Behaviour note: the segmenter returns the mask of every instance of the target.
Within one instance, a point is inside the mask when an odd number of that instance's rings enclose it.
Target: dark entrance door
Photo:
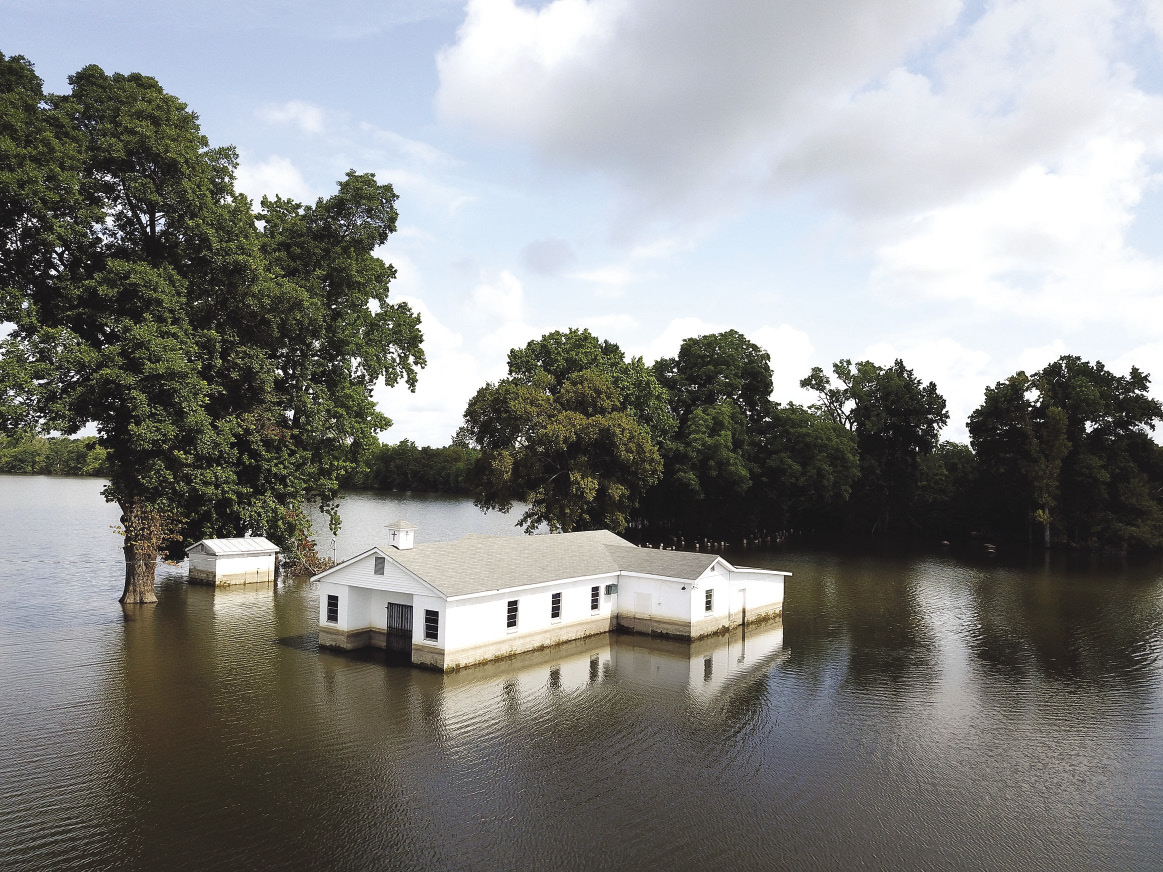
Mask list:
[[[387,630],[386,647],[389,657],[411,660],[412,638],[413,610],[412,605],[404,605],[390,602],[387,606]]]

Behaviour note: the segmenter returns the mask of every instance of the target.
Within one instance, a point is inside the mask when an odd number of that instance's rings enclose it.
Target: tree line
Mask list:
[[[735,330],[685,340],[676,356],[649,365],[583,329],[550,333],[510,352],[507,378],[483,386],[470,401],[454,446],[458,462],[468,466],[464,481],[479,507],[504,511],[524,503],[519,525],[564,531],[601,528],[632,532],[651,541],[731,541],[791,529],[829,533],[921,536],[948,539],[977,535],[997,540],[1090,548],[1157,548],[1163,545],[1163,448],[1151,438],[1163,407],[1148,395],[1149,377],[1135,368],[1125,377],[1069,354],[1031,374],[1020,372],[989,388],[969,420],[970,445],[941,441],[938,434],[949,419],[945,401],[933,382],[924,383],[899,359],[889,366],[840,360],[827,372],[817,366],[800,384],[817,397],[809,406],[773,402],[769,354]]]
[[[24,433],[11,436],[0,435],[0,473],[13,474],[89,476],[107,476],[106,451],[99,445],[96,437],[69,438],[65,437],[44,437],[34,433]]]

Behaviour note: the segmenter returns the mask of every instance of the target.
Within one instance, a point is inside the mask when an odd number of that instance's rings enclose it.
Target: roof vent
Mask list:
[[[414,545],[415,533],[418,527],[405,520],[399,519],[387,525],[389,536],[388,544],[399,550],[411,550]]]

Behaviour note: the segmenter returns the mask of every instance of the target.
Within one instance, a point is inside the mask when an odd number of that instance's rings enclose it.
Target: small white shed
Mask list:
[[[264,537],[239,537],[237,538],[203,539],[188,548],[186,552],[189,559],[189,581],[195,583],[226,585],[275,581],[275,559],[280,549]]]

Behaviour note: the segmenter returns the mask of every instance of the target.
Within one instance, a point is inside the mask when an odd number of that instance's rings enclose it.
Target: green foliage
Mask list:
[[[911,518],[913,528],[935,538],[950,539],[962,537],[976,527],[980,514],[980,472],[977,457],[968,445],[944,441],[932,452],[919,457],[917,490]]]
[[[860,469],[856,438],[850,431],[827,416],[794,404],[772,409],[770,418],[761,432],[761,450],[762,516],[771,528],[832,529],[842,523],[843,511],[850,497]]]
[[[307,498],[333,514],[339,482],[388,422],[370,398],[377,381],[415,383],[416,367],[424,364],[418,318],[405,305],[388,303],[388,286],[395,272],[373,254],[396,228],[395,193],[370,176],[349,172],[334,195],[307,207],[284,199],[264,200],[260,214],[232,187],[237,158],[232,148],[211,148],[191,111],[149,76],[108,74],[91,65],[70,78],[70,94],[45,95],[27,60],[0,57],[0,252],[0,319],[14,324],[0,354],[0,426],[72,433],[93,422],[107,456],[110,481],[105,496],[139,519],[125,528],[152,528],[149,516],[176,518],[181,536],[168,548],[208,535],[265,534],[283,546],[303,538],[305,518],[297,508]]]
[[[689,533],[717,535],[728,529],[746,529],[755,524],[758,494],[753,485],[758,470],[757,435],[770,416],[772,381],[769,354],[734,330],[684,340],[676,357],[659,359],[652,368],[660,385],[664,388],[675,425],[673,434],[664,434],[659,440],[665,471],[661,482],[649,493],[643,510],[651,520]]]
[[[467,494],[471,493],[470,475],[472,468],[479,456],[479,452],[469,446],[458,443],[443,447],[419,447],[409,439],[395,444],[380,444],[365,452],[357,469],[348,474],[344,482],[345,487],[421,492]]]
[[[0,435],[0,473],[22,474],[90,476],[107,476],[106,451],[99,445],[96,437],[71,438],[63,437],[43,437],[33,433],[24,433],[11,436]]]
[[[639,358],[627,361],[617,345],[600,340],[584,329],[554,332],[509,353],[509,377],[481,388],[468,404],[462,434],[482,452],[473,469],[474,502],[483,508],[509,511],[515,501],[529,505],[519,522],[530,532],[543,523],[555,532],[603,528],[622,531],[645,489],[659,479],[662,463],[651,434],[669,426],[663,393]]]
[[[854,496],[853,516],[859,524],[883,532],[890,531],[893,518],[906,517],[915,495],[919,476],[919,458],[937,448],[939,431],[948,419],[945,403],[933,382],[924,385],[898,358],[891,367],[880,367],[867,360],[853,365],[850,360],[841,360],[832,366],[836,384],[817,366],[800,385],[817,392],[821,399],[815,409],[837,423],[846,426],[855,434],[860,458],[860,475]]]
[[[1163,417],[1163,406],[1148,396],[1149,377],[1133,367],[1128,377],[1112,374],[1101,362],[1093,364],[1067,354],[1030,377],[1021,372],[987,390],[983,404],[969,418],[969,428],[981,465],[990,514],[1004,534],[1032,537],[1031,523],[1040,525],[1045,545],[1055,541],[1090,547],[1157,547],[1163,544],[1162,474],[1163,449],[1150,438],[1150,431]]]

